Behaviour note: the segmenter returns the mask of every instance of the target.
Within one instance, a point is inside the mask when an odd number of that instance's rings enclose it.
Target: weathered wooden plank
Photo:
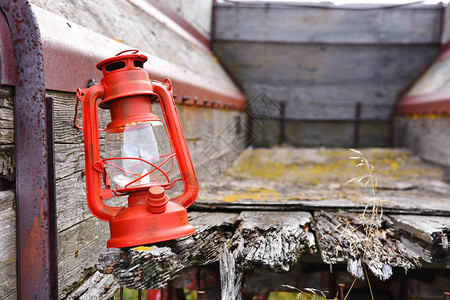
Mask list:
[[[147,247],[137,247],[124,252],[117,249],[106,252],[101,255],[98,267],[99,271],[106,273],[114,273],[120,285],[136,289],[156,289],[162,287],[170,280],[178,276],[180,272],[195,265],[206,265],[218,261],[220,251],[225,243],[231,238],[233,230],[238,214],[232,213],[212,213],[189,212],[190,222],[196,229],[196,234],[190,237],[161,243]]]
[[[399,216],[391,215],[391,220],[395,223],[396,227],[409,233],[415,237],[419,238],[430,244],[437,242],[441,244],[442,248],[446,249],[449,248],[448,240],[445,238],[448,233],[450,229],[450,218],[444,217],[437,217],[415,216],[408,215],[404,216]]]
[[[416,253],[425,261],[431,263],[447,263],[450,259],[450,246],[449,242],[450,230],[450,218],[433,216],[434,217],[405,215],[406,216],[390,215],[389,217],[396,229],[403,233],[402,241],[408,248]]]
[[[0,271],[0,299],[14,299],[17,297],[16,292],[16,223],[15,200],[15,193],[12,191],[0,191]]]
[[[259,43],[218,42],[213,45],[217,55],[221,57],[245,84],[251,83],[284,85],[289,83],[302,85],[319,84],[353,83],[358,84],[374,81],[389,83],[390,81],[409,80],[419,72],[423,66],[431,63],[435,58],[439,50],[438,46],[424,46],[348,45],[322,45],[308,44],[302,45]]]
[[[78,172],[57,181],[56,186],[57,212],[57,217],[58,221],[57,223],[58,231],[62,231],[92,217],[92,216],[87,205],[85,190],[84,176],[82,172]]]
[[[82,171],[85,169],[84,152],[84,144],[61,144],[57,143],[59,144],[55,144],[55,165],[56,177],[57,181],[61,179],[74,174]]]
[[[226,245],[224,244],[219,258],[220,272],[221,298],[222,299],[232,299],[241,300],[241,285],[243,274],[244,273],[236,274],[236,270],[235,261],[233,254],[229,251]]]
[[[450,117],[446,116],[437,116],[432,118],[426,117],[413,118],[405,117],[396,119],[396,145],[406,147],[422,158],[428,161],[433,162],[441,166],[450,167],[450,139],[448,138],[450,135]]]
[[[288,271],[290,265],[295,264],[302,254],[315,252],[315,242],[313,234],[307,230],[312,216],[306,212],[280,212],[276,214],[268,212],[244,212],[239,215],[223,213],[210,213],[190,212],[191,224],[196,227],[197,233],[192,237],[161,243],[147,247],[139,247],[133,248],[128,251],[113,250],[102,254],[98,268],[103,273],[114,273],[120,285],[139,289],[158,288],[175,277],[182,271],[193,266],[207,265],[218,260],[223,247],[229,247],[232,254],[236,261],[236,269],[240,272],[247,269],[268,269],[278,271]],[[236,230],[235,221],[240,224]],[[234,273],[229,275],[234,277]]]
[[[439,25],[443,8],[438,6],[430,7],[419,6],[414,8],[376,9],[347,10],[338,8],[322,7],[312,8],[299,5],[289,5],[265,4],[248,6],[244,5],[229,5],[220,3],[215,5],[216,20],[214,38],[220,40],[261,41],[287,43],[354,43],[359,44],[382,43],[410,44],[417,43],[440,43],[440,30]]]
[[[10,144],[14,143],[14,131],[13,116],[13,112],[10,95],[0,99],[0,144]]]
[[[392,274],[392,267],[400,267],[406,269],[414,269],[421,266],[420,257],[415,253],[405,247],[395,236],[395,229],[391,227],[387,227],[384,220],[380,222],[377,218],[373,221],[367,220],[368,224],[375,227],[373,234],[367,235],[364,231],[366,227],[362,226],[363,220],[355,214],[347,213],[339,213],[317,212],[314,214],[315,224],[313,228],[315,232],[318,244],[321,250],[322,260],[326,263],[331,264],[335,264],[339,261],[343,261],[347,262],[347,270],[356,277],[361,278],[365,278],[364,270],[361,262],[363,261],[374,275],[383,280],[388,279]]]
[[[57,211],[58,222],[57,224],[59,232],[67,229],[92,217],[87,204],[85,180],[84,173],[81,171],[65,177],[56,181],[56,187]],[[115,197],[110,199],[106,200],[106,204],[113,206],[120,206],[127,202],[127,197]],[[100,221],[101,222],[107,224],[106,222]]]
[[[0,145],[10,144],[14,144],[14,134],[13,113],[13,99],[14,93],[12,87],[2,86],[0,88]],[[9,160],[12,158],[5,157],[1,157],[0,160],[4,159]]]
[[[13,118],[13,110],[11,106],[10,108],[9,98],[3,98],[2,100],[1,98],[2,103],[0,103],[0,128],[5,129],[14,129]]]
[[[286,211],[297,210],[301,211],[320,210],[331,212],[341,211],[344,210],[350,212],[360,212],[364,211],[366,204],[362,202],[355,204],[352,200],[348,200],[338,199],[340,200],[316,201],[274,201],[256,202],[253,200],[237,200],[232,203],[228,203],[221,201],[201,201],[197,202],[193,205],[193,209],[199,210],[216,211],[234,211],[238,210],[245,211]],[[424,201],[424,197],[414,199],[406,198],[401,199],[403,203],[397,206],[383,206],[384,213],[389,214],[403,214],[414,215],[437,216],[447,216],[450,212],[450,210],[447,205],[443,208],[437,207],[441,204],[446,204],[449,200],[442,198],[433,200],[432,204],[436,208],[431,208],[427,207],[427,202],[419,206],[414,205],[406,206],[402,204],[407,204],[411,201]]]
[[[54,98],[54,122],[55,144],[63,143],[70,144],[83,144],[83,132],[80,130],[74,127],[73,122],[75,112],[76,98],[75,91],[72,93],[68,93],[51,91],[47,91],[47,95]],[[109,110],[99,109],[99,123],[101,128],[105,128],[110,120]],[[78,124],[82,126],[81,106],[79,104]],[[104,137],[103,132],[100,137]]]
[[[1,87],[0,85],[0,107],[4,108],[8,108],[13,109],[13,105],[14,89],[13,87],[7,86],[2,85]]]
[[[172,10],[176,12],[206,37],[210,37],[212,10],[212,0],[201,1],[191,0],[180,1],[176,0],[168,0],[164,2],[173,9]]]
[[[309,120],[313,121],[324,120],[356,120],[355,110],[356,103],[360,103],[360,120],[378,120],[385,121],[389,120],[391,114],[396,100],[395,94],[400,90],[405,83],[405,81],[394,80],[390,82],[371,81],[373,82],[351,82],[347,83],[319,84],[304,85],[300,83],[283,83],[278,85],[256,84],[246,84],[248,94],[250,99],[254,99],[258,102],[259,95],[263,94],[278,105],[282,102],[286,104],[284,118],[291,120]],[[270,117],[279,118],[280,114],[279,110],[274,110],[263,117]],[[260,116],[256,110],[251,115],[256,117]]]
[[[15,177],[15,169],[14,150],[14,146],[12,145],[0,145],[0,177],[10,181],[14,181]]]
[[[238,270],[257,269],[267,269],[275,271],[288,271],[291,265],[295,264],[303,253],[315,253],[315,240],[313,235],[309,230],[309,224],[311,221],[311,214],[307,212],[276,212],[245,211],[240,214],[238,220],[240,223],[232,239],[232,248]]]
[[[65,299],[70,300],[74,300],[78,299],[82,300],[99,299],[112,299],[115,293],[119,288],[119,286],[115,280],[113,274],[101,274],[100,272],[96,271],[93,275],[88,278],[80,287],[76,289],[68,295]]]
[[[319,122],[313,121],[300,121],[290,120],[284,121],[284,138],[281,144],[281,120],[259,119],[254,119],[252,130],[252,146],[260,148],[260,147],[267,148],[281,145],[287,145],[295,147],[336,147],[347,148],[354,147],[354,139],[355,123],[344,121],[323,121]],[[390,144],[386,136],[390,127],[388,122],[366,122],[362,121],[359,125],[360,126],[358,143],[360,147],[385,147]]]
[[[200,209],[284,210],[294,209],[301,210],[321,209],[328,210],[344,209],[361,212],[372,196],[370,190],[357,185],[345,184],[349,179],[365,175],[365,170],[355,167],[354,161],[347,159],[353,152],[343,149],[299,149],[284,147],[268,149],[250,149],[242,153],[240,157],[222,177],[203,181],[203,191],[194,207]],[[447,215],[450,210],[449,196],[450,192],[450,184],[442,180],[443,171],[421,162],[419,158],[402,149],[375,149],[361,150],[367,158],[375,167],[372,175],[378,178],[378,188],[375,194],[386,212],[394,213],[427,214]]]
[[[59,293],[59,298],[64,298],[72,292],[86,276],[90,276],[98,258],[95,254],[105,249],[107,239],[109,239],[109,230],[107,222],[103,222],[93,217],[92,217],[78,224],[58,233],[58,271]],[[62,219],[58,218],[58,221]]]

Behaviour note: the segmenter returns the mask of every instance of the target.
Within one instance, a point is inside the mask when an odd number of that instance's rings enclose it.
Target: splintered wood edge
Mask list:
[[[315,253],[317,247],[321,245],[321,238],[333,234],[326,232],[321,232],[316,223],[318,215],[326,215],[330,218],[335,215],[356,216],[356,213],[316,212],[314,218],[310,213],[302,211],[243,211],[239,213],[223,212],[189,212],[190,223],[196,228],[197,232],[194,236],[171,241],[128,249],[111,249],[101,255],[98,269],[103,273],[113,273],[121,286],[143,289],[154,289],[163,286],[169,281],[175,278],[183,271],[191,267],[209,264],[218,261],[221,250],[225,245],[236,257],[236,268],[240,270],[260,268],[275,271],[286,271],[304,253]],[[276,251],[265,251],[277,237],[283,242],[277,247],[281,248],[284,242],[293,243],[289,249],[295,248],[298,252],[294,255],[281,255]],[[418,258],[417,251],[410,249],[410,245],[402,244],[401,240],[392,240],[392,244],[397,244],[400,252],[407,252],[404,265],[416,264]],[[377,277],[389,276],[377,269],[369,268]],[[388,230],[398,230],[393,222],[389,222],[392,218],[385,216],[388,221]],[[259,245],[263,245],[264,250],[258,249]],[[322,249],[322,257],[327,250]],[[426,261],[427,257],[420,257]],[[257,240],[258,245],[253,244]]]
[[[190,212],[191,224],[196,227],[197,233],[190,237],[175,240],[151,245],[141,246],[129,249],[111,249],[101,255],[97,268],[103,273],[114,273],[119,285],[131,288],[146,289],[155,289],[163,286],[169,281],[175,278],[184,270],[190,267],[209,264],[218,261],[221,250],[224,246],[233,248],[232,242],[237,240],[236,234],[241,234],[238,228],[252,228],[259,230],[257,224],[262,224],[261,220],[273,214],[266,212],[220,213]],[[296,231],[303,233],[312,216],[305,212],[286,212],[277,215],[279,223],[275,224],[270,220],[269,225],[260,230],[269,234],[279,229],[290,231],[284,227],[298,227]],[[295,232],[290,237],[292,242],[301,244],[299,252],[303,253],[303,250],[316,245],[310,240],[309,233],[314,238],[309,231],[307,239],[301,238],[294,240],[300,235]],[[292,264],[292,259],[298,259],[300,253],[294,253],[296,257],[290,258],[285,265]],[[282,218],[288,218],[289,222],[283,221]],[[246,226],[248,220],[251,225]],[[260,221],[251,221],[253,218]],[[252,247],[247,247],[250,252]],[[288,225],[291,220],[293,224]]]

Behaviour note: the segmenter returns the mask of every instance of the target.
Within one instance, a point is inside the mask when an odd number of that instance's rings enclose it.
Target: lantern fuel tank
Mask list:
[[[198,182],[172,94],[172,83],[167,79],[163,82],[150,81],[148,73],[143,68],[147,58],[136,50],[127,50],[96,64],[104,76],[99,84],[77,91],[77,101],[82,105],[86,176],[86,193],[88,206],[92,214],[102,220],[109,222],[111,236],[106,246],[117,248],[134,246],[164,241],[192,235],[195,231],[188,221],[186,209],[196,200],[199,190]],[[110,110],[111,122],[106,126],[105,143],[101,148],[98,115],[98,108]],[[114,197],[128,196],[128,207],[115,207],[107,205],[104,200]],[[172,190],[177,182],[182,182],[183,191],[170,199],[165,191]],[[159,101],[164,118],[164,122],[153,112],[152,105]],[[101,150],[104,146],[106,158],[101,158]]]

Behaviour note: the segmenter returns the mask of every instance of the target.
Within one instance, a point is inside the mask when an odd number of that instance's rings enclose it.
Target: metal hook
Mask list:
[[[166,85],[167,90],[170,92],[172,92],[172,83],[170,79],[166,78],[165,80],[164,78],[163,84]]]
[[[80,88],[78,88],[77,91],[76,95],[77,97],[75,108],[75,113],[73,122],[75,127],[80,130],[83,130],[83,128],[78,125],[76,121],[77,121],[78,107],[79,102],[81,102],[81,97],[84,96],[84,95]]]

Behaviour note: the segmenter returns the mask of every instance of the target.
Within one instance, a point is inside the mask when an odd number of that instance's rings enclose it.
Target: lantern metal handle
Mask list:
[[[180,119],[175,104],[172,94],[172,85],[169,79],[165,79],[164,83],[152,81],[153,90],[159,97],[164,116],[169,134],[172,141],[181,175],[184,185],[184,192],[180,195],[169,200],[179,204],[186,208],[193,204],[197,197],[199,192],[199,186],[196,175],[189,152],[186,141],[185,141]]]
[[[111,188],[104,189],[101,187],[102,175],[106,177],[106,172],[99,167],[97,162],[101,161],[100,154],[99,128],[97,99],[104,97],[104,86],[100,83],[89,88],[77,91],[77,98],[82,104],[83,127],[85,150],[86,182],[86,191],[88,206],[92,214],[98,218],[105,221],[110,221],[121,211],[126,207],[114,207],[106,205],[103,200],[113,197]]]

